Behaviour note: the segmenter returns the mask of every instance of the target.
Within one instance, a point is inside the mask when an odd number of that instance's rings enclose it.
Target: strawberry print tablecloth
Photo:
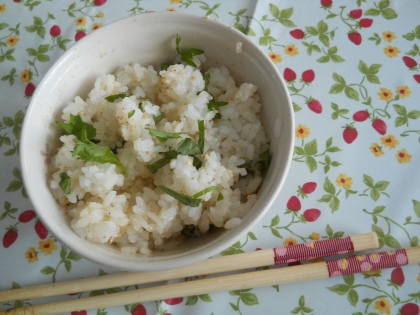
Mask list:
[[[26,110],[32,94],[51,65],[76,41],[108,23],[131,15],[164,10],[194,13],[224,22],[247,34],[273,61],[286,81],[292,98],[296,119],[295,146],[290,172],[284,187],[270,211],[245,238],[239,240],[220,254],[229,255],[266,248],[340,237],[373,231],[377,233],[381,251],[418,246],[420,234],[420,116],[420,2],[416,0],[393,1],[385,0],[260,0],[201,1],[193,0],[0,0],[0,239],[0,290],[88,277],[119,272],[90,262],[62,246],[37,218],[23,187],[19,157],[19,136]],[[420,265],[405,266],[308,282],[186,297],[168,300],[75,312],[71,314],[170,314],[174,315],[201,314],[209,315],[288,314],[418,315],[420,299]],[[65,296],[67,300],[134,289],[122,287]],[[37,304],[39,300],[0,302],[0,310]],[[47,160],[50,156],[49,148],[38,148]],[[59,298],[46,298],[40,302],[55,301]]]

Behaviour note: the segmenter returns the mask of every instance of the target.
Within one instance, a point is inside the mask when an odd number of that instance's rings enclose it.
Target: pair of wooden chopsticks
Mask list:
[[[127,272],[66,282],[22,288],[6,291],[0,291],[0,301],[9,301],[45,297],[117,287],[156,282],[187,277],[212,274],[304,260],[378,248],[378,241],[375,232],[343,238],[318,241],[308,243],[227,256],[212,258],[190,266],[171,270],[143,273]],[[90,297],[19,308],[7,311],[0,311],[0,315],[5,314],[53,314],[77,310],[98,308],[160,300],[182,296],[197,295],[214,292],[236,290],[324,278],[337,275],[329,266],[337,265],[333,259],[328,262],[320,262],[289,267],[264,270],[165,285],[111,294],[112,295]],[[398,260],[401,264],[420,263],[420,247],[415,247],[398,253]],[[344,258],[341,262],[351,273],[360,272],[352,269],[352,263]],[[375,258],[382,253],[386,259],[381,260],[386,263],[387,257],[397,257],[393,252],[375,253]],[[385,263],[381,265],[381,269],[396,266]],[[406,257],[407,262],[402,261],[400,257]],[[361,260],[362,256],[356,256]]]

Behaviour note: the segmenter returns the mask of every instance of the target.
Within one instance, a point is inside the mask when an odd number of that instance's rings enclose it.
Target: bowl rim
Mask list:
[[[136,263],[144,265],[140,268],[133,264],[121,267],[117,262],[105,262],[94,254],[84,251],[70,243],[63,235],[59,233],[59,227],[55,226],[51,226],[42,211],[39,211],[42,207],[36,193],[29,185],[27,178],[29,178],[31,173],[26,160],[30,159],[25,148],[28,147],[25,135],[30,132],[28,120],[32,112],[36,110],[40,91],[46,88],[49,78],[54,72],[57,65],[62,61],[72,54],[87,41],[95,37],[100,37],[117,24],[138,19],[147,19],[147,16],[152,16],[157,19],[161,18],[165,18],[171,15],[177,15],[183,19],[189,19],[192,21],[199,21],[205,19],[214,27],[219,28],[228,28],[238,37],[238,41],[244,42],[253,48],[264,61],[269,66],[285,93],[285,101],[289,109],[288,113],[284,113],[286,119],[290,121],[290,129],[288,142],[291,144],[288,148],[282,148],[288,152],[286,161],[283,169],[283,173],[274,181],[276,186],[278,187],[265,203],[265,207],[247,223],[241,223],[241,229],[236,229],[221,241],[206,248],[204,252],[195,253],[195,255],[186,254],[170,259],[171,269],[182,267],[198,262],[206,258],[217,255],[231,244],[245,236],[265,215],[272,206],[283,186],[290,168],[293,153],[294,141],[294,118],[292,102],[285,82],[279,71],[270,58],[262,51],[260,47],[244,34],[237,30],[232,26],[224,23],[218,20],[211,19],[194,14],[181,12],[167,12],[163,11],[131,16],[122,18],[109,23],[89,34],[74,44],[53,63],[40,82],[33,95],[27,109],[22,127],[20,146],[20,161],[22,169],[22,176],[25,189],[32,204],[38,216],[57,239],[68,248],[76,252],[85,258],[96,263],[119,269],[138,271],[150,271],[167,269],[168,260],[147,262],[145,261]]]

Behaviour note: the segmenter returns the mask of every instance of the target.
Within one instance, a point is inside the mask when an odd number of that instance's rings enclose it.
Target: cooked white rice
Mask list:
[[[151,66],[143,67],[134,63],[120,67],[114,75],[104,75],[96,79],[94,86],[85,100],[78,96],[64,108],[62,118],[67,124],[70,120],[70,114],[79,115],[84,122],[91,124],[96,128],[98,144],[116,150],[120,161],[128,169],[128,177],[124,177],[121,170],[113,164],[84,161],[73,155],[75,135],[64,135],[60,137],[62,144],[52,162],[50,187],[56,199],[65,206],[71,219],[71,227],[82,237],[94,242],[116,244],[124,254],[150,254],[153,249],[173,248],[183,242],[186,227],[196,226],[193,234],[206,233],[211,226],[228,229],[241,225],[241,219],[257,200],[256,192],[263,179],[258,171],[247,174],[247,170],[239,166],[251,161],[257,161],[261,153],[266,150],[268,141],[259,116],[261,106],[256,86],[246,83],[237,87],[227,68],[211,68],[207,71],[211,76],[207,92],[203,91],[205,83],[199,69],[181,64],[172,65],[165,71],[156,72]],[[189,137],[198,142],[198,120],[205,120],[205,142],[204,153],[198,156],[203,162],[202,168],[196,169],[191,156],[179,155],[168,164],[153,174],[147,169],[148,165],[164,157],[162,153],[174,149],[183,138]],[[159,189],[157,185],[164,185],[179,193],[191,196],[210,186],[218,186],[225,198],[217,202],[218,191],[210,192],[201,197],[202,201],[198,207],[187,206]],[[161,142],[149,134],[148,127],[167,132],[183,132],[182,137]],[[71,179],[71,193],[66,196],[59,186],[61,172],[66,172]],[[222,107],[217,111],[208,111],[207,104],[211,97],[210,92],[216,100],[228,102],[227,106]],[[114,103],[106,101],[105,97],[125,92],[130,96]],[[153,115],[158,116],[161,112],[165,112],[163,119],[155,125]],[[205,61],[204,54],[193,58],[198,65]],[[214,119],[216,112],[220,113],[222,119]],[[134,115],[128,118],[128,112],[135,110]],[[142,110],[137,106],[142,101]]]

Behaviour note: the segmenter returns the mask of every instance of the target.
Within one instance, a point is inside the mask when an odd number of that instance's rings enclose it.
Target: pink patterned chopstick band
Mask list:
[[[364,255],[355,256],[343,259],[337,259],[326,262],[329,274],[329,277],[339,276],[363,272],[367,272],[381,269],[397,267],[409,264],[408,263],[408,257],[405,249],[401,249],[397,250]]]
[[[350,237],[344,237],[342,238],[338,238],[294,245],[282,247],[274,248],[274,263],[277,264],[289,263],[298,261],[303,260],[308,260],[323,257],[346,253],[350,253],[354,252],[354,247]]]

